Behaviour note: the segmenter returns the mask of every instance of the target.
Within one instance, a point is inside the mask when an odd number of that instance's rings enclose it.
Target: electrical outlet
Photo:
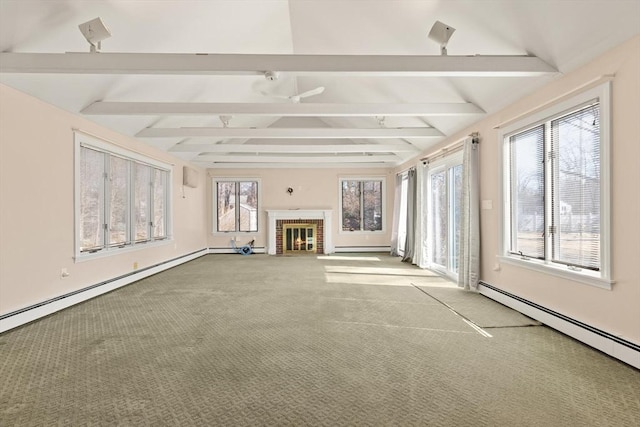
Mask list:
[[[138,263],[137,261],[133,263],[133,270],[137,270],[138,268]]]

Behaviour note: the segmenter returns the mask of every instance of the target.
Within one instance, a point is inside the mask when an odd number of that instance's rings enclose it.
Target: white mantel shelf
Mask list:
[[[332,222],[332,210],[328,209],[267,209],[268,223],[268,232],[267,253],[270,255],[276,255],[276,220],[295,220],[300,219],[319,220],[323,220],[323,237],[324,253],[329,254],[333,253],[334,249],[331,238]]]

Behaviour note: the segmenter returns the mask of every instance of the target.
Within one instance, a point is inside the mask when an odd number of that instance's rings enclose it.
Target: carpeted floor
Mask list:
[[[0,335],[0,425],[221,425],[225,426],[290,425],[569,426],[640,426],[640,372],[477,294],[465,293],[439,277],[384,255],[311,257],[270,257],[263,255],[209,255],[22,327]],[[465,318],[488,331],[490,338],[465,322]]]

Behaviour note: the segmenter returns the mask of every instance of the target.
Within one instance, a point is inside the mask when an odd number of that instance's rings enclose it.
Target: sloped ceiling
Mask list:
[[[43,53],[88,52],[89,48],[77,25],[100,16],[113,35],[102,43],[102,56],[108,53],[177,54],[310,55],[409,55],[413,57],[438,57],[441,48],[426,36],[437,19],[457,29],[447,45],[449,57],[475,56],[535,56],[556,71],[523,77],[407,74],[395,73],[362,74],[346,72],[279,72],[275,82],[265,79],[262,69],[252,73],[204,74],[59,73],[35,73],[25,69],[7,71],[8,56],[0,57],[0,82],[106,126],[205,167],[393,166],[413,158],[456,131],[507,105],[640,32],[640,0],[484,0],[437,1],[369,0],[169,1],[0,0],[0,51],[14,53]],[[397,108],[428,104],[475,105],[474,113],[443,114],[439,111],[397,115]],[[90,108],[120,103],[164,103],[171,112],[135,112],[129,107],[95,115]],[[192,129],[210,136],[144,137],[144,133],[159,127],[175,135],[175,129]],[[303,117],[292,117],[301,105],[335,106],[333,114],[307,114]],[[253,104],[270,109],[274,103],[287,104],[283,115],[246,114]],[[285,97],[310,91],[323,86],[323,93],[304,98],[296,106]],[[277,129],[277,136],[264,139],[253,136],[264,128]],[[361,111],[365,107],[374,107],[380,114],[340,114],[335,111]],[[414,130],[435,133],[427,138],[406,136]],[[234,137],[238,132],[223,132],[227,129],[250,129],[244,137]],[[219,103],[231,108],[233,114],[218,113]],[[315,139],[310,137],[301,129],[318,129]],[[186,113],[197,103],[207,111]],[[392,67],[394,58],[386,58]]]

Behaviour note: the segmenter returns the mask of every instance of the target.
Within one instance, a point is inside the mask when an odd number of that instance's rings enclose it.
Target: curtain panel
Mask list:
[[[458,286],[468,290],[476,290],[479,282],[480,234],[479,205],[479,178],[478,155],[478,140],[475,136],[464,141],[463,152],[462,193],[460,220],[460,231],[458,261]]]

